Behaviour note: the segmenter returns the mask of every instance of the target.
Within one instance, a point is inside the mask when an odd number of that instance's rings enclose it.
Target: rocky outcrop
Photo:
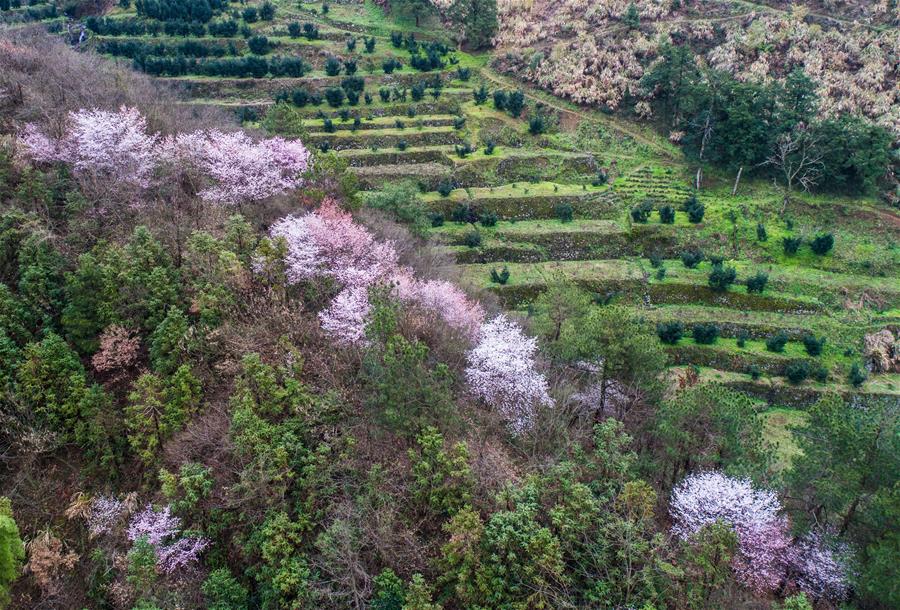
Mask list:
[[[880,373],[891,372],[900,372],[900,341],[888,328],[865,336],[864,347],[867,366],[872,372]]]

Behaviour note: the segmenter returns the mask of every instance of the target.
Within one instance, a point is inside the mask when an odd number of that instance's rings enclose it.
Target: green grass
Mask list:
[[[791,427],[802,425],[807,419],[806,413],[800,410],[784,408],[776,408],[761,413],[760,417],[763,423],[763,436],[765,441],[773,446],[775,453],[774,469],[778,472],[783,472],[789,469],[792,463],[801,453],[794,436],[791,431]]]
[[[456,201],[463,201],[474,198],[481,199],[520,197],[560,196],[587,195],[604,191],[603,187],[596,187],[588,186],[584,188],[578,185],[561,184],[552,182],[529,183],[521,182],[496,187],[461,189],[454,189],[447,198]],[[424,201],[434,201],[445,198],[436,192],[430,192],[422,195]]]

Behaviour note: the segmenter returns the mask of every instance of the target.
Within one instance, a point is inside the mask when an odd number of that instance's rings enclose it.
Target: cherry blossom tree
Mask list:
[[[380,242],[365,228],[355,222],[350,214],[341,210],[335,201],[328,199],[316,211],[300,216],[288,216],[275,223],[270,230],[271,236],[284,238],[287,244],[286,269],[288,283],[296,283],[319,276],[332,277],[346,286],[367,286],[384,279],[397,269],[397,254],[391,242]]]
[[[469,388],[472,394],[500,412],[506,419],[511,430],[516,434],[521,434],[533,426],[537,405],[553,405],[548,392],[548,385],[545,376],[537,371],[534,356],[537,349],[536,339],[526,336],[518,326],[502,314],[481,326],[478,344],[467,355],[468,364],[465,373]]]
[[[368,290],[364,287],[355,286],[346,288],[339,293],[328,307],[319,313],[319,319],[323,329],[328,334],[343,343],[362,345],[366,343],[365,328],[372,308],[368,296]]]
[[[202,140],[203,144],[195,151],[199,165],[212,180],[213,184],[199,193],[204,200],[231,205],[235,205],[262,200],[301,186],[302,175],[310,166],[310,153],[299,140],[285,140],[278,137],[255,142],[243,132],[224,133],[214,130],[201,134],[195,134],[191,144],[195,146]]]
[[[840,601],[846,598],[848,593],[848,569],[845,557],[847,548],[831,548],[818,532],[812,531],[797,541],[788,554],[788,574],[800,589],[817,598],[823,598],[835,601]]]
[[[440,316],[449,327],[462,333],[466,338],[473,340],[477,338],[480,327],[484,320],[484,311],[479,303],[468,298],[463,291],[450,282],[442,280],[430,280],[422,281],[415,279],[408,270],[401,270],[392,279],[395,294],[401,301],[412,304]]]
[[[92,538],[108,533],[116,527],[127,511],[125,503],[111,496],[100,495],[93,498],[89,506],[89,510],[86,517],[89,535]]]
[[[197,561],[199,556],[209,544],[208,539],[196,537],[183,537],[179,535],[181,524],[181,519],[171,513],[171,506],[166,506],[162,511],[155,511],[150,504],[145,509],[134,516],[129,525],[127,532],[128,539],[133,542],[143,538],[154,547],[157,557],[157,568],[164,573],[170,574]]]
[[[673,532],[682,539],[688,539],[705,526],[721,521],[734,529],[738,538],[738,553],[735,557],[733,567],[738,577],[744,585],[758,592],[771,591],[777,588],[785,576],[787,556],[790,545],[786,520],[779,515],[782,506],[773,490],[756,490],[748,479],[736,479],[718,472],[703,472],[687,476],[673,491],[670,503],[670,513],[674,521]]]
[[[27,125],[19,139],[36,161],[60,161],[70,164],[76,175],[88,178],[98,178],[144,188],[148,186],[157,161],[157,136],[148,134],[146,120],[137,109],[123,106],[116,112],[83,109],[69,114],[64,134],[60,140],[56,141],[43,134],[33,125]]]

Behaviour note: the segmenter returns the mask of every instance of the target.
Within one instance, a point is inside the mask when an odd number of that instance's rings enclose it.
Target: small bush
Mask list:
[[[493,92],[493,101],[495,110],[501,111],[506,108],[507,100],[507,93],[502,90],[497,90]]]
[[[392,31],[390,35],[392,45],[396,48],[401,48],[403,44],[403,34],[400,32]]]
[[[708,285],[714,290],[720,292],[725,292],[736,281],[736,271],[734,267],[727,267],[720,263],[714,266],[708,278]]]
[[[821,383],[826,383],[829,377],[829,373],[828,368],[822,365],[818,365],[813,368],[811,372],[811,376],[817,381]]]
[[[469,81],[471,73],[469,68],[457,67],[457,78],[462,81],[466,82]]]
[[[803,344],[808,355],[814,357],[821,355],[826,341],[826,337],[818,338],[811,334],[803,336]]]
[[[455,117],[453,123],[454,129],[459,130],[461,130],[465,125],[466,121],[465,117]]]
[[[389,102],[391,97],[391,93],[389,89],[385,88],[380,88],[378,93],[380,98],[383,103]]]
[[[848,376],[848,381],[855,387],[859,387],[868,379],[868,373],[866,369],[858,363],[854,363],[852,366]]]
[[[574,211],[572,205],[568,203],[560,203],[555,206],[555,214],[557,218],[562,222],[567,223],[573,220]]]
[[[756,293],[761,294],[764,290],[767,284],[768,276],[765,272],[758,271],[755,275],[750,277],[746,280],[747,292],[750,293]]]
[[[480,222],[482,226],[487,227],[493,227],[497,224],[498,220],[498,216],[492,212],[488,211],[481,214],[480,218]]]
[[[765,342],[766,348],[768,351],[776,353],[782,353],[789,339],[786,334],[780,332],[767,338]]]
[[[323,130],[327,133],[331,133],[335,132],[335,127],[334,127],[332,119],[326,118],[323,122]]]
[[[364,92],[364,101],[366,105],[370,105],[373,101],[373,99],[370,93],[366,92],[365,94]]]
[[[717,341],[719,334],[719,327],[714,323],[698,323],[693,326],[692,331],[692,335],[695,342],[699,344],[712,344]]]
[[[797,384],[801,383],[809,377],[810,373],[810,366],[808,362],[804,361],[795,361],[788,364],[785,368],[785,376],[791,384]]]
[[[397,69],[401,68],[402,66],[399,61],[394,58],[386,59],[382,64],[382,68],[385,74],[391,74]]]
[[[663,266],[664,260],[658,252],[654,252],[649,256],[649,260],[651,267],[655,269]]]
[[[319,31],[317,26],[311,23],[303,23],[303,30],[304,36],[309,40],[315,40],[319,38]]]
[[[330,87],[325,90],[325,98],[328,104],[333,107],[336,108],[340,107],[343,103],[345,99],[345,93],[343,89],[338,87]]]
[[[411,97],[414,102],[420,102],[424,97],[426,89],[424,82],[418,82],[411,87]]]
[[[347,102],[349,105],[354,106],[358,105],[360,95],[358,91],[350,90],[346,92]]]
[[[736,339],[736,345],[740,348],[745,348],[746,342],[750,337],[747,331],[742,329],[738,333]]]
[[[482,237],[479,231],[473,230],[467,233],[464,237],[464,245],[465,245],[471,248],[476,248],[480,246],[482,242]]]
[[[602,186],[608,183],[608,174],[605,170],[601,168],[593,179],[591,184],[596,187]]]
[[[757,380],[761,377],[762,373],[761,369],[757,365],[753,364],[755,365],[750,365],[747,369],[747,373],[753,380]]]
[[[646,200],[631,209],[631,216],[633,221],[637,223],[646,223],[653,209],[653,202]]]
[[[758,241],[763,242],[767,241],[768,238],[766,228],[762,223],[758,223],[756,228],[757,238]]]
[[[725,259],[723,256],[714,254],[708,255],[708,260],[712,267],[718,266],[723,264]]]
[[[513,118],[518,118],[524,107],[524,92],[517,90],[509,93],[505,105],[507,111]]]
[[[473,92],[474,103],[477,105],[483,105],[487,101],[488,95],[488,91],[486,87],[482,84],[478,89],[474,89]]]
[[[538,135],[543,134],[546,130],[546,122],[542,114],[535,113],[530,117],[529,122],[529,133],[532,135]]]
[[[351,36],[346,39],[346,47],[349,52],[354,52],[357,44],[357,40],[355,36]]]
[[[705,214],[705,205],[694,200],[696,202],[687,209],[688,218],[691,223],[698,223],[702,222]]]
[[[465,158],[474,151],[469,143],[465,143],[465,144],[461,146],[457,145],[455,147],[455,152],[459,158]]]
[[[443,214],[437,213],[432,213],[430,217],[431,226],[435,228],[443,226],[445,221]]]
[[[344,70],[345,74],[350,75],[354,75],[357,71],[358,68],[356,60],[349,59],[344,62]]]
[[[295,89],[291,94],[291,100],[293,104],[298,107],[304,107],[309,101],[309,95],[307,91],[303,89]]]
[[[331,77],[339,75],[341,70],[341,62],[336,58],[332,56],[327,58],[324,67],[326,74]]]
[[[498,272],[494,267],[491,271],[490,275],[492,283],[496,283],[501,285],[505,285],[508,281],[510,274],[509,269],[505,266]]]
[[[374,52],[376,44],[376,40],[374,36],[369,38],[364,38],[365,53],[370,54]]]
[[[664,266],[660,266],[656,271],[656,272],[655,276],[657,280],[661,281],[665,279],[666,274],[667,270]]]
[[[683,336],[684,330],[682,323],[675,321],[677,322],[658,323],[656,328],[657,334],[662,342],[669,345],[676,345]]]
[[[484,155],[493,155],[496,145],[494,141],[489,139],[485,144],[484,151]]]
[[[406,140],[401,140],[397,143],[397,147],[400,151],[404,151],[408,148],[408,144]]]
[[[818,235],[811,241],[811,248],[815,254],[821,256],[826,254],[833,248],[834,242],[833,234],[829,233]]]
[[[269,52],[270,48],[268,39],[264,36],[253,36],[247,40],[248,49],[255,55],[264,55]]]
[[[478,219],[477,213],[468,204],[462,203],[458,203],[451,214],[451,220],[458,223],[463,224],[467,223],[474,224]]]
[[[439,194],[443,197],[448,197],[454,188],[453,184],[448,180],[442,180],[438,185],[437,190]]]
[[[288,25],[288,33],[291,38],[299,38],[302,32],[302,27],[299,22],[290,22]]]
[[[683,264],[686,268],[692,269],[697,267],[704,259],[704,255],[702,251],[698,250],[686,250],[681,253],[680,257]]]
[[[663,205],[659,210],[660,222],[664,224],[674,224],[675,220],[675,211],[673,207],[669,205]]]
[[[795,255],[799,249],[799,248],[802,243],[802,239],[793,237],[785,237],[782,241],[784,253],[790,256]]]
[[[402,130],[405,129],[405,122],[400,119],[395,119],[395,128]]]

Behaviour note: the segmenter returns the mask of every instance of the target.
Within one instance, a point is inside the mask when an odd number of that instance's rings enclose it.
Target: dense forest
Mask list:
[[[897,207],[897,64],[839,90],[851,69],[812,60],[782,71],[777,58],[817,52],[838,35],[802,15],[722,13],[715,33],[688,19],[693,2],[449,1],[230,3],[218,0],[123,0],[117,4],[0,2],[0,238],[0,608],[493,610],[769,608],[779,610],[900,608],[900,214]],[[862,23],[839,42],[874,66],[898,31],[887,4],[847,7],[839,14]],[[761,50],[773,73],[743,74],[750,33],[761,49],[785,19],[809,37]]]

